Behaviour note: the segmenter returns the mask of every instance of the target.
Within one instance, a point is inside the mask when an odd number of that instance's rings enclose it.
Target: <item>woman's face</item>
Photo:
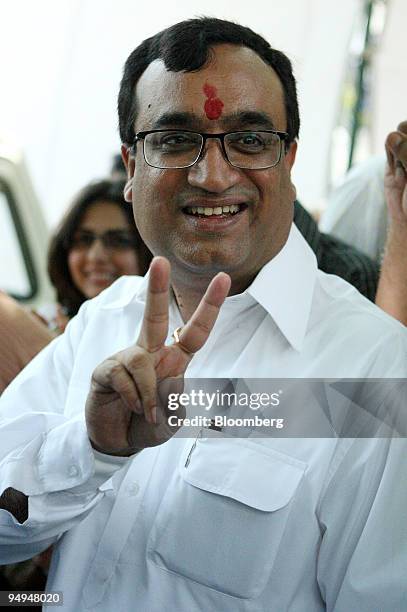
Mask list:
[[[73,236],[72,245],[68,254],[68,265],[73,283],[87,298],[93,298],[122,275],[138,275],[140,270],[137,253],[134,246],[134,236],[123,212],[117,204],[106,201],[100,201],[89,206]]]

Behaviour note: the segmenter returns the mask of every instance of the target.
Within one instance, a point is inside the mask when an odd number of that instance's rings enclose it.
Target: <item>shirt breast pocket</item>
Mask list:
[[[177,471],[169,484],[158,511],[149,539],[147,553],[148,560],[164,570],[172,572],[228,595],[244,599],[256,598],[262,593],[270,577],[273,565],[284,531],[294,496],[306,468],[305,463],[260,444],[246,440],[214,439],[209,438],[199,440],[186,468],[185,464],[192,442],[187,445]]]

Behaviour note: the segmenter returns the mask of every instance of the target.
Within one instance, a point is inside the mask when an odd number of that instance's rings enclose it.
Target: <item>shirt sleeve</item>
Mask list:
[[[83,335],[90,306],[86,303],[78,315],[69,324],[64,334],[56,339],[31,362],[6,390],[0,399],[0,494],[7,488],[12,487],[28,496],[28,519],[20,525],[7,510],[0,510],[0,563],[9,563],[32,556],[45,548],[62,533],[84,518],[98,502],[102,495],[99,486],[108,480],[111,473],[125,467],[129,463],[127,458],[109,457],[93,450],[88,439],[83,408],[79,408],[76,417],[67,417],[64,412],[65,400],[76,351]]]

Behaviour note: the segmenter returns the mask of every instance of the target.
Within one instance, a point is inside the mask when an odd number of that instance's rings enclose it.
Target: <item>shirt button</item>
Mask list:
[[[128,495],[133,496],[137,495],[139,493],[140,489],[140,487],[138,483],[136,482],[132,482],[134,483],[129,484],[127,488],[127,491]]]
[[[71,477],[75,477],[79,474],[79,470],[77,466],[73,465],[71,465],[68,470],[68,475]]]

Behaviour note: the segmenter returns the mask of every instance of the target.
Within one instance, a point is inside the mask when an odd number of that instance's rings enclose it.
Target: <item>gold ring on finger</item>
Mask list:
[[[194,355],[194,353],[187,349],[180,339],[180,334],[183,328],[182,327],[178,327],[173,331],[172,336],[174,339],[174,345],[178,345],[181,350],[182,350],[189,355]]]

